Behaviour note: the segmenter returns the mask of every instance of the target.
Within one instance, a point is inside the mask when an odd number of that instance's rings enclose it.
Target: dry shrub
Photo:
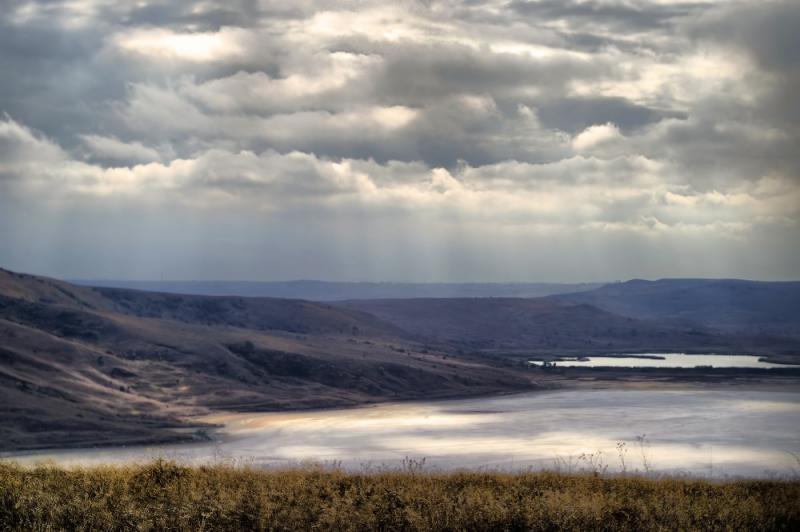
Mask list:
[[[144,465],[69,469],[46,465],[29,467],[0,463],[0,530],[488,530],[800,530],[800,481],[736,481],[714,482],[689,479],[658,479],[550,473],[526,473],[387,471],[360,474],[314,468],[275,471],[220,465],[192,468],[161,460]]]

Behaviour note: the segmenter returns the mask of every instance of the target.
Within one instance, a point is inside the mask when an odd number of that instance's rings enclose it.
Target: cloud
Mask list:
[[[23,180],[39,166],[61,161],[65,155],[59,146],[45,139],[35,135],[32,131],[8,117],[0,121],[0,176],[7,180]]]
[[[190,158],[125,166],[103,166],[70,159],[62,149],[11,120],[0,122],[0,148],[5,153],[17,153],[13,161],[3,166],[3,174],[20,182],[26,179],[46,182],[49,187],[58,187],[54,196],[76,201],[124,193],[133,202],[146,202],[155,194],[161,199],[214,208],[222,203],[245,205],[260,211],[337,211],[340,216],[351,210],[377,217],[389,211],[410,216],[420,214],[449,216],[495,225],[526,225],[565,229],[603,224],[640,232],[643,220],[659,219],[659,228],[676,228],[689,221],[696,226],[716,227],[720,223],[732,223],[745,219],[739,230],[759,215],[797,216],[800,187],[779,178],[763,178],[752,185],[744,182],[723,190],[696,191],[682,182],[672,182],[670,165],[640,156],[622,156],[606,159],[579,155],[552,163],[536,164],[512,161],[480,166],[463,165],[453,171],[416,162],[392,162],[384,164],[362,159],[328,159],[297,151],[282,153],[270,149],[259,153],[212,148]],[[620,136],[613,124],[592,127],[574,139],[587,149]]]
[[[167,254],[192,273],[191,260],[210,265],[203,275],[232,274],[267,278],[296,272],[291,261],[309,264],[306,276],[349,275],[377,278],[596,279],[603,276],[694,275],[711,272],[732,276],[797,277],[800,264],[786,252],[797,240],[800,217],[800,106],[796,2],[585,1],[489,2],[217,2],[59,2],[14,0],[0,14],[0,70],[14,74],[0,79],[0,221],[20,233],[0,239],[0,260],[24,269],[93,276],[93,263],[148,272]],[[222,249],[237,266],[230,271],[212,256]],[[110,261],[109,250],[130,260]],[[205,235],[221,244],[203,247]],[[478,259],[489,249],[495,260]]]
[[[128,143],[124,142],[112,137],[105,137],[97,135],[82,135],[81,137],[89,149],[95,157],[119,161],[136,162],[145,162],[158,161],[162,158],[157,150],[152,148],[147,147],[136,141]]]
[[[688,33],[698,41],[722,46],[725,52],[743,55],[751,61],[750,68],[755,67],[757,71],[748,77],[751,86],[749,106],[756,117],[770,124],[791,131],[796,140],[800,140],[800,107],[797,103],[796,95],[800,89],[800,37],[796,29],[800,21],[800,5],[796,2],[785,0],[769,0],[756,5],[745,2],[735,2],[710,11],[688,26]]]
[[[237,41],[238,30],[222,29],[217,32],[191,32],[179,33],[164,29],[154,29],[133,29],[115,36],[115,44],[124,51],[159,58],[173,58],[198,62],[231,60],[244,52],[243,48]]]
[[[600,125],[594,125],[587,128],[573,138],[572,145],[575,150],[581,152],[590,150],[595,147],[614,141],[621,140],[622,136],[618,127],[614,124],[610,122]]]
[[[572,29],[587,26],[608,28],[612,30],[630,32],[644,32],[668,27],[677,18],[687,17],[703,8],[701,4],[686,2],[644,2],[640,1],[626,2],[606,2],[594,0],[521,0],[511,2],[511,7],[515,12],[553,23],[566,21]]]
[[[632,132],[667,118],[685,118],[685,113],[678,111],[667,111],[636,104],[624,98],[618,97],[561,97],[541,102],[538,107],[538,115],[546,126],[562,130],[572,134],[583,130],[593,125],[614,122],[621,130]]]

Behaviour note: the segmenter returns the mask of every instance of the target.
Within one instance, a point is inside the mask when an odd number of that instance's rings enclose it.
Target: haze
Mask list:
[[[799,278],[800,147],[800,4],[793,2],[660,1],[312,2],[232,1],[224,2],[10,1],[0,13],[0,265],[13,270],[79,279],[294,279],[430,281],[591,281],[646,277],[737,277],[774,280]]]

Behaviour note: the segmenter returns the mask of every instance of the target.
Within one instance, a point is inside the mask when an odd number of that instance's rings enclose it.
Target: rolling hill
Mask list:
[[[764,334],[742,334],[737,331],[722,331],[697,323],[674,323],[668,320],[640,319],[618,314],[584,303],[554,298],[483,298],[471,299],[370,300],[342,302],[343,307],[367,312],[416,336],[465,349],[487,352],[520,352],[539,353],[579,351],[584,353],[657,350],[664,351],[682,350],[710,352],[751,352],[764,353],[797,350],[798,344],[796,339]]]
[[[774,329],[797,330],[800,325],[800,282],[764,282],[740,280],[708,279],[662,279],[656,281],[636,280],[606,285],[587,292],[556,295],[550,298],[555,301],[590,305],[621,315],[641,319],[689,322],[706,326],[732,328],[751,328],[758,327]]]
[[[0,441],[5,449],[43,446],[124,443],[186,439],[198,435],[189,416],[215,409],[241,410],[288,409],[357,404],[381,400],[455,396],[532,388],[530,380],[507,370],[425,348],[395,326],[360,311],[296,300],[216,298],[81,287],[55,280],[1,270],[0,277]]]

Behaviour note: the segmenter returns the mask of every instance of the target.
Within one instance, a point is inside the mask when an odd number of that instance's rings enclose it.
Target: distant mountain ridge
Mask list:
[[[730,279],[663,279],[652,281],[635,279],[625,282],[609,284],[592,290],[579,293],[552,295],[550,299],[563,302],[586,304],[620,315],[640,319],[689,322],[716,327],[785,327],[800,326],[800,281],[771,282]]]
[[[363,311],[419,337],[478,351],[508,353],[607,352],[653,351],[662,352],[682,351],[756,353],[779,352],[800,354],[800,333],[791,324],[787,327],[772,327],[769,331],[752,330],[748,327],[722,329],[696,321],[661,319],[616,313],[594,304],[568,300],[566,296],[538,298],[476,298],[365,300],[339,302],[334,305]]]
[[[70,283],[86,286],[109,287],[168,293],[213,296],[270,297],[301,299],[316,301],[336,301],[358,299],[453,298],[486,297],[537,297],[590,290],[600,287],[603,283],[417,283],[395,282],[345,282],[305,280],[265,282],[253,281],[135,281],[113,280],[69,280]]]

